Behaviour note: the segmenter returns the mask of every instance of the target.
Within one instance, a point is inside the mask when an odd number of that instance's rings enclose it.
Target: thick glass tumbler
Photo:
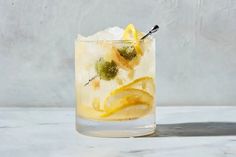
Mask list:
[[[128,137],[141,136],[153,133],[156,127],[155,120],[155,79],[156,75],[155,52],[155,39],[151,38],[147,38],[147,39],[134,42],[130,40],[107,40],[89,41],[75,40],[75,61],[76,111],[76,128],[80,133],[93,136],[108,137]]]

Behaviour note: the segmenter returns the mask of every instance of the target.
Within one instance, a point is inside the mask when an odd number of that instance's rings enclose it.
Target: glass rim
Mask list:
[[[114,43],[127,42],[137,42],[133,40],[85,40],[81,39],[83,40],[78,39],[78,40],[75,41],[84,42],[109,42],[113,43],[116,42]],[[137,41],[142,41],[140,40],[139,40]]]
[[[110,43],[120,43],[127,42],[130,43],[135,42],[139,41],[137,42],[142,42],[146,39],[142,40],[140,39],[136,41],[134,41],[136,40],[121,40],[123,39],[117,40],[101,40],[103,39],[99,40],[101,39],[95,40],[91,40],[81,39],[77,39],[74,41],[83,42],[90,42],[101,43],[105,42]],[[150,40],[156,40],[153,38],[147,38]]]

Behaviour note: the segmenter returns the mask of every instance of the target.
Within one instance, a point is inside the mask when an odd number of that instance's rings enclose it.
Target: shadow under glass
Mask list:
[[[145,137],[165,137],[192,136],[229,136],[236,135],[236,123],[228,122],[201,122],[197,123],[188,123],[168,124],[158,124],[156,128],[155,133],[152,134],[147,136],[142,136]]]

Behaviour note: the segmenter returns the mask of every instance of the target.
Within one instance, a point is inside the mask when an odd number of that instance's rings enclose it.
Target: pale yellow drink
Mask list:
[[[75,40],[75,64],[76,86],[76,105],[77,127],[80,132],[98,136],[121,137],[142,135],[149,133],[154,130],[155,126],[155,45],[155,41],[152,37],[141,41],[138,39],[142,34],[136,31],[132,30],[132,26],[128,26],[124,32],[122,40],[99,40],[95,41],[87,40]],[[145,130],[132,134],[133,129],[137,128],[139,125],[144,127],[148,124],[151,128],[145,132]],[[135,128],[131,128],[131,132],[124,129],[125,133],[121,133],[122,124],[132,127],[132,120],[135,124]],[[90,131],[88,126],[92,126],[92,124],[85,125],[88,123],[93,123],[94,127],[90,127]],[[111,128],[113,124],[118,124],[114,128]],[[95,124],[96,122],[100,124],[101,128]],[[142,125],[142,118],[146,122]],[[137,34],[137,38],[131,37]],[[107,128],[104,131],[101,127]],[[111,127],[108,127],[112,123]]]

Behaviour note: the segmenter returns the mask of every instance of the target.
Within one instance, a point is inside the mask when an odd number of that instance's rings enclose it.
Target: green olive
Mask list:
[[[95,67],[97,74],[100,78],[101,79],[106,80],[110,80],[114,78],[116,77],[114,76],[116,76],[118,72],[118,68],[116,64],[113,60],[110,62],[106,61],[102,58],[100,58],[96,63]]]
[[[121,48],[119,48],[117,49],[121,56],[127,60],[131,61],[135,56],[136,58],[136,52],[133,46],[125,46]]]

